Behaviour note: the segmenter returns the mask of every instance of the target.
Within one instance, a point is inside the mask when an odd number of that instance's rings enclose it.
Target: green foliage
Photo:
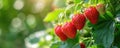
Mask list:
[[[47,14],[47,15],[44,19],[45,22],[48,22],[52,21],[57,20],[59,16],[58,16],[62,11],[63,13],[64,9],[57,9],[53,11]]]
[[[96,46],[98,45],[93,45],[90,47],[87,48],[100,48]]]
[[[74,4],[75,2],[76,4],[80,2],[82,0],[74,0]]]
[[[85,44],[89,44],[85,46],[87,46],[87,48],[117,48],[117,47],[119,48],[120,46],[120,42],[117,40],[120,40],[120,39],[118,39],[120,36],[120,21],[119,21],[120,19],[116,21],[116,18],[120,18],[115,16],[120,16],[120,15],[117,14],[120,14],[120,11],[119,0],[96,0],[98,1],[94,0],[68,0],[66,1],[71,1],[67,3],[69,4],[68,5],[65,10],[55,10],[52,12],[48,13],[48,14],[44,20],[46,22],[50,22],[55,21],[60,19],[61,23],[62,22],[66,22],[64,21],[69,20],[65,18],[72,17],[71,16],[71,14],[77,13],[81,13],[85,11],[83,10],[91,5],[95,5],[93,6],[97,5],[97,3],[103,2],[105,5],[105,14],[99,16],[99,20],[97,24],[94,25],[92,24],[88,21],[87,21],[85,26],[87,26],[87,29],[86,27],[79,31],[80,32],[82,32],[79,36],[78,34],[75,39],[68,39],[68,40],[64,42],[58,41],[51,44],[50,48],[80,48],[79,42],[84,40],[81,39],[88,39],[89,42],[85,41]],[[59,16],[62,12],[63,14],[63,16],[64,18],[60,18]],[[87,36],[88,37],[83,37],[88,33],[89,33]],[[84,38],[79,38],[77,37],[81,36]],[[56,23],[56,24],[60,21],[54,23]],[[73,4],[70,4],[68,3],[72,3]],[[87,33],[84,33],[84,32],[88,32]],[[69,19],[70,20],[72,18]],[[87,30],[88,29],[90,30]],[[89,39],[90,38],[92,39]],[[61,20],[62,19],[62,21]]]
[[[51,44],[50,48],[59,48],[59,47],[61,43],[62,42],[55,42]]]
[[[117,47],[119,48],[120,46],[120,44],[118,40],[119,40],[120,40],[120,39],[118,39],[120,34],[120,22],[119,24],[116,20],[115,22],[115,17],[118,18],[118,17],[116,17],[118,14],[120,14],[120,5],[119,7],[120,3],[119,3],[120,1],[118,0],[66,0],[69,1],[68,4],[68,6],[66,6],[66,9],[58,9],[51,12],[47,14],[47,15],[44,20],[46,22],[50,22],[58,20],[56,21],[60,22],[58,21],[62,22],[65,22],[67,19],[66,18],[69,18],[71,14],[78,13],[80,13],[84,11],[84,9],[91,5],[97,5],[95,4],[103,2],[106,6],[105,11],[106,11],[104,15],[100,15],[98,23],[94,25],[92,24],[88,21],[87,20],[86,26],[90,29],[88,30],[84,29],[86,28],[82,29],[86,31],[82,31],[85,32],[89,33],[87,37],[82,37],[85,39],[87,38],[91,44],[87,43],[90,44],[86,46],[89,48],[117,48]],[[68,39],[67,41],[63,42],[60,41],[54,42],[51,44],[50,48],[80,48],[79,43],[79,41],[83,41],[84,40],[79,40],[80,38],[79,39],[77,35],[75,39]],[[60,18],[59,16],[62,12],[64,17],[64,18]],[[92,38],[93,36],[93,39],[88,39],[88,37]],[[62,21],[60,20],[62,19]],[[82,33],[81,34],[82,36]],[[91,41],[92,40],[94,41]]]
[[[81,48],[80,45],[80,43],[78,43],[76,44],[71,48]]]
[[[67,41],[63,42],[56,42],[52,43],[50,48],[57,48],[55,47],[60,48],[78,48],[79,47],[78,43],[79,45],[78,41],[79,43],[79,39],[77,35],[75,39],[67,39]]]
[[[114,39],[114,35],[115,27],[115,22],[111,21],[106,21],[108,22],[104,22],[98,25],[101,25],[99,28],[93,31],[94,37],[93,38],[95,39],[95,43],[102,45],[106,48],[110,48],[111,45]]]
[[[114,18],[112,13],[110,11],[106,11],[106,13],[112,20]]]

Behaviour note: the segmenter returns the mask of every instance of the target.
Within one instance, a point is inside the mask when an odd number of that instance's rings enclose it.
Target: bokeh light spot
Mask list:
[[[48,35],[44,38],[48,41],[52,40],[52,36],[50,35]]]
[[[32,10],[33,13],[37,13],[43,10],[45,6],[45,2],[42,0],[40,0],[36,2],[33,7]]]
[[[0,9],[2,9],[3,5],[3,0],[0,0]]]
[[[12,25],[14,28],[18,28],[22,26],[22,22],[21,19],[16,17],[16,19],[15,17],[12,21]]]
[[[24,6],[24,2],[21,0],[16,0],[14,4],[14,8],[17,10],[21,10]]]
[[[35,15],[31,15],[31,14],[27,16],[27,24],[32,28],[34,28],[36,25],[36,20],[34,16]]]

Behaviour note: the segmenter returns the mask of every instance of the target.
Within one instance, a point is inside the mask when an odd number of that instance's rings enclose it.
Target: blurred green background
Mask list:
[[[53,37],[55,36],[53,32],[53,27],[52,23],[44,22],[43,21],[44,18],[47,14],[48,13],[52,11],[57,8],[65,7],[66,6],[65,4],[65,0],[0,0],[0,48],[49,48],[50,45],[52,41],[56,41],[54,40],[59,38]]]

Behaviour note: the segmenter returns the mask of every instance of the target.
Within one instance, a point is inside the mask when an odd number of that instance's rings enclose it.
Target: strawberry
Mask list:
[[[86,20],[86,19],[84,15],[85,14],[75,14],[72,18],[72,22],[78,30],[80,30],[84,27]]]
[[[97,4],[96,8],[99,13],[101,14],[105,14],[105,5],[102,3],[98,4]]]
[[[57,25],[55,28],[55,33],[61,40],[62,41],[66,41],[67,40],[67,36],[62,32],[61,28],[62,26],[61,25]]]
[[[80,43],[80,48],[86,48],[84,43]]]
[[[84,15],[85,13],[85,15],[92,24],[96,24],[98,20],[99,14],[96,8],[97,7],[91,6],[89,8],[85,9]]]
[[[62,30],[65,35],[69,38],[71,39],[75,38],[77,29],[76,28],[71,22],[67,22],[62,26]]]

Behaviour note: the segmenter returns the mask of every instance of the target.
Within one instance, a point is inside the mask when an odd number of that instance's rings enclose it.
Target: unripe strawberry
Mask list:
[[[57,25],[54,30],[55,30],[55,34],[62,40],[60,41],[66,41],[67,40],[67,36],[62,32],[61,28],[62,26],[61,25]]]
[[[72,22],[78,30],[80,30],[84,27],[86,20],[86,19],[84,15],[85,14],[75,14],[72,18]]]
[[[67,22],[62,26],[62,30],[65,35],[69,38],[71,39],[75,38],[77,29],[76,28],[71,22]]]
[[[85,13],[85,15],[92,24],[96,24],[98,20],[99,14],[99,13],[95,7],[93,6],[88,7],[90,8],[85,9],[84,15]]]
[[[97,11],[101,14],[105,14],[105,5],[101,3],[99,5],[98,3],[96,7]]]
[[[86,48],[84,43],[80,43],[80,48]]]

